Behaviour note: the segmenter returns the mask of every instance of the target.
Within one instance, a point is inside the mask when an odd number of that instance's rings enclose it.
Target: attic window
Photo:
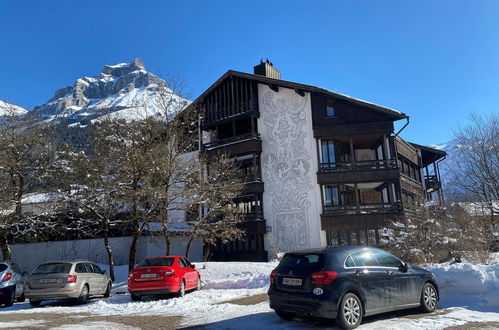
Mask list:
[[[326,109],[327,110],[326,113],[327,117],[334,117],[335,115],[335,110],[333,106],[332,105],[328,105]]]

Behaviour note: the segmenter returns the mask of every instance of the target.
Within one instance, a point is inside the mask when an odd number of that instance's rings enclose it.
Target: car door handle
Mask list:
[[[386,271],[388,275],[392,275],[395,273],[393,271],[389,270],[387,271]]]
[[[356,270],[355,273],[357,275],[359,275],[357,276],[367,273],[363,270]]]

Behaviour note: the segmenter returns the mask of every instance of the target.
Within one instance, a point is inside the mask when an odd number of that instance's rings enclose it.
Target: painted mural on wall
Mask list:
[[[268,91],[263,94],[261,105],[265,109],[260,109],[263,127],[259,127],[265,147],[262,157],[262,167],[266,194],[270,195],[271,204],[273,216],[273,236],[279,249],[286,251],[309,247],[308,210],[311,205],[310,196],[313,186],[310,177],[313,173],[311,162],[312,152],[305,147],[305,141],[308,133],[306,127],[307,123],[306,108],[308,98],[300,96],[292,91],[288,93],[275,93]]]

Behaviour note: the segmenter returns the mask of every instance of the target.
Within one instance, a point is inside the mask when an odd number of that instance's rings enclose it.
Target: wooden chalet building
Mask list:
[[[272,252],[340,245],[378,245],[380,237],[379,231],[390,220],[410,214],[422,200],[432,200],[439,204],[443,203],[438,163],[446,157],[444,152],[404,141],[394,129],[394,121],[410,119],[404,113],[322,88],[279,79],[281,74],[268,60],[254,67],[254,74],[231,71],[227,72],[194,101],[193,105],[201,109],[201,128],[202,132],[201,151],[209,155],[221,151],[229,153],[240,165],[239,173],[245,183],[244,192],[235,202],[245,216],[246,238],[242,241],[218,245],[213,252],[212,260],[241,260],[266,261]]]

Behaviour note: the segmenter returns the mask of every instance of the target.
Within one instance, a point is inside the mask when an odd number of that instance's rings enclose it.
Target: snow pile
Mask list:
[[[477,310],[486,311],[499,311],[499,264],[491,265],[475,265],[467,263],[458,263],[456,264],[444,264],[427,266],[426,268],[433,272],[439,285],[441,298],[440,307],[465,307]]]
[[[277,266],[277,262],[263,263],[233,262],[218,263],[216,262],[208,262],[206,263],[198,263],[196,264],[205,283],[204,288],[207,289],[250,289],[267,288],[269,284],[269,273]]]

